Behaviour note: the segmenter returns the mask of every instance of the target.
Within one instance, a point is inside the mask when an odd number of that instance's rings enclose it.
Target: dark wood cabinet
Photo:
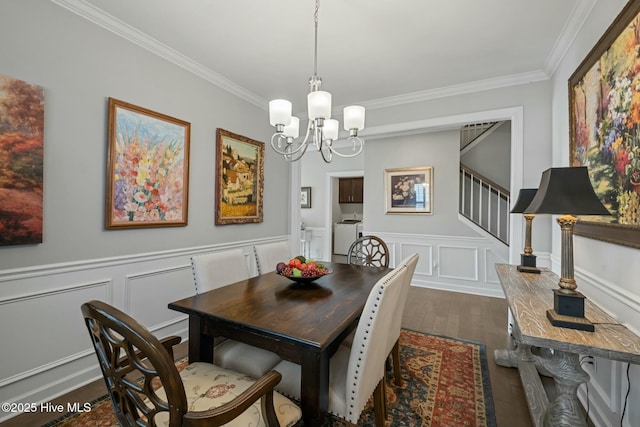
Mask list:
[[[339,179],[339,203],[363,203],[363,191],[364,181],[363,177],[358,177],[354,178],[343,178]]]

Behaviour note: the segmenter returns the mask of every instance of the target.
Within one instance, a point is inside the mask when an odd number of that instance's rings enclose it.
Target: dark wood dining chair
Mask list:
[[[294,426],[301,421],[301,410],[291,401],[273,390],[281,379],[281,375],[275,370],[256,380],[251,379],[248,375],[224,369],[212,364],[200,362],[189,364],[180,373],[174,363],[172,346],[180,342],[180,337],[170,337],[161,342],[139,323],[125,313],[101,301],[91,301],[82,305],[81,309],[95,350],[116,415],[121,426],[156,426],[183,427],[223,426],[244,427],[251,425],[266,427]]]
[[[388,355],[387,344],[392,338],[388,326],[395,314],[396,308],[403,295],[403,287],[406,278],[407,266],[399,266],[380,279],[370,291],[357,327],[352,347],[340,346],[330,360],[328,411],[338,417],[343,418],[351,427],[356,425],[366,404],[373,394],[376,427],[384,427],[387,414],[385,396],[385,366]],[[284,360],[274,368],[283,375],[281,383],[276,386],[277,390],[295,399],[300,397],[301,366]]]
[[[377,236],[367,235],[359,238],[352,243],[348,251],[347,259],[347,263],[366,266],[388,267],[390,261],[389,250],[385,242]]]

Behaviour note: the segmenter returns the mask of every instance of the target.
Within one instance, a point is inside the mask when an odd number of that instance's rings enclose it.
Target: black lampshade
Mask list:
[[[514,206],[510,212],[513,213],[524,213],[526,208],[528,207],[535,196],[538,189],[520,189],[519,193],[518,198]]]
[[[535,196],[529,206],[525,209],[525,213],[547,214],[598,215],[611,215],[600,201],[593,188],[589,177],[587,167],[560,167],[558,168],[550,168],[543,172],[540,184]]]

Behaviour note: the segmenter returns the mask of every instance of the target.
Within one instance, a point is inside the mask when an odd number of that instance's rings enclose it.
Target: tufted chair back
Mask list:
[[[254,246],[254,250],[258,272],[258,274],[264,274],[275,270],[278,262],[283,262],[287,263],[292,257],[291,249],[289,243],[285,241],[279,242],[258,245]]]
[[[236,282],[248,279],[250,276],[244,253],[241,249],[234,249],[221,252],[209,253],[191,256],[191,263],[196,292],[198,294]]]

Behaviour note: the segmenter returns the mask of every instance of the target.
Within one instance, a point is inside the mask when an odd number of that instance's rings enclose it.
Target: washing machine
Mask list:
[[[353,242],[358,238],[358,233],[359,231],[358,226],[361,222],[358,220],[344,220],[334,224],[334,248],[333,253],[339,255],[348,255],[348,250]]]

